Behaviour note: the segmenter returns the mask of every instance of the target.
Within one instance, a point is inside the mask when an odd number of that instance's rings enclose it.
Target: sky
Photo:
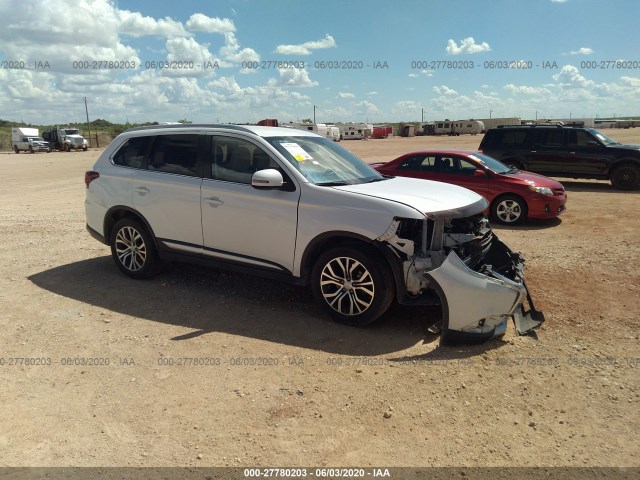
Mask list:
[[[85,121],[85,97],[90,120],[101,118],[115,123],[188,120],[193,122],[253,123],[267,117],[287,122],[310,118],[326,123],[345,121],[374,123],[498,117],[543,118],[613,117],[640,115],[640,47],[635,40],[640,4],[637,0],[419,0],[390,1],[234,0],[197,1],[63,0],[0,0],[0,119],[43,124],[71,124]]]

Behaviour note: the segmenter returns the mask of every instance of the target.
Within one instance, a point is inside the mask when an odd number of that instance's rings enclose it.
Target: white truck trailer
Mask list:
[[[11,131],[11,137],[13,152],[18,153],[21,151],[26,151],[30,153],[40,152],[43,151],[49,153],[51,150],[49,143],[45,141],[39,136],[39,132],[37,128],[17,127],[13,127]]]

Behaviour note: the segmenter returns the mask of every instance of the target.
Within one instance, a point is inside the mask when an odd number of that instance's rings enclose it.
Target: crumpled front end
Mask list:
[[[440,330],[444,341],[467,343],[478,343],[505,334],[509,319],[513,319],[517,334],[526,335],[537,329],[544,320],[544,315],[535,309],[524,279],[524,260],[521,255],[510,250],[492,231],[486,219],[481,215],[461,218],[440,218],[420,220],[398,219],[379,240],[385,242],[395,253],[401,263],[405,289],[399,296],[400,303],[419,305],[442,305],[443,318],[437,327],[429,330]]]
[[[505,334],[509,318],[513,319],[517,334],[526,335],[539,327],[544,320],[544,315],[535,309],[531,297],[524,280],[523,269],[524,261],[520,255],[514,253],[502,242],[494,236],[490,249],[485,256],[485,262],[481,271],[472,270],[460,258],[455,251],[451,251],[441,266],[424,274],[431,280],[431,285],[438,293],[442,304],[443,318],[441,325],[443,340],[468,343],[480,342]]]

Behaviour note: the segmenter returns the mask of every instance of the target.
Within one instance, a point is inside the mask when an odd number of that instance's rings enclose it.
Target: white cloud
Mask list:
[[[157,20],[151,17],[143,16],[138,12],[131,12],[127,10],[117,10],[113,6],[113,10],[120,23],[118,32],[122,34],[135,37],[148,36],[158,36],[170,38],[175,37],[182,37],[191,35],[185,29],[181,22],[176,21],[168,17]],[[75,15],[67,15],[75,21],[76,7],[69,8]],[[96,21],[100,22],[102,20],[98,17]],[[75,5],[78,2],[68,2]],[[105,0],[98,0],[99,3]],[[54,12],[53,16],[58,16]],[[92,10],[94,5],[91,5]]]
[[[408,101],[400,101],[395,103],[392,108],[391,112],[396,115],[404,115],[415,114],[419,112],[421,107],[414,101],[406,100]]]
[[[453,39],[449,39],[447,44],[446,51],[447,55],[473,54],[490,51],[491,50],[490,46],[485,41],[480,44],[476,44],[473,37],[469,37],[462,40],[459,47]]]
[[[569,0],[551,0],[552,3],[565,3]]]
[[[311,80],[306,69],[285,68],[278,69],[280,77],[279,80],[279,84],[290,87],[313,87],[318,85],[318,82]]]
[[[354,98],[354,94],[349,92],[339,92],[337,96],[338,98],[343,99],[350,98]]]
[[[522,86],[518,86],[511,84],[507,84],[503,88],[513,94],[519,94],[534,95],[545,94],[550,95],[551,93],[547,88],[539,87]]]
[[[411,78],[417,78],[418,76],[419,75],[415,73],[412,73],[408,74],[408,77]]]
[[[326,34],[325,38],[317,41],[309,41],[302,44],[294,45],[280,45],[276,47],[275,53],[286,55],[308,55],[312,54],[312,50],[336,47],[336,43],[332,35]]]
[[[449,95],[447,96],[453,95],[457,95],[458,92],[444,85],[440,86],[434,86],[432,89],[434,92],[443,95]]]
[[[367,95],[370,96],[374,96],[379,94],[379,92],[375,91],[374,91],[367,92]]]
[[[260,61],[260,55],[255,50],[248,48],[241,49],[238,40],[233,32],[228,32],[224,34],[225,40],[225,46],[221,47],[219,51],[219,54],[222,59],[234,63],[239,63],[249,61]],[[229,66],[228,64],[223,66]]]
[[[572,55],[590,55],[594,53],[593,49],[587,47],[583,47],[575,51],[570,51],[569,54]]]
[[[564,65],[559,73],[553,75],[552,78],[560,83],[562,87],[573,88],[579,87],[582,88],[590,87],[594,85],[593,81],[587,79],[581,75],[577,67],[570,65]]]
[[[185,24],[187,28],[192,31],[199,31],[211,33],[222,33],[235,32],[236,28],[232,20],[226,18],[210,17],[200,13],[194,13]]]

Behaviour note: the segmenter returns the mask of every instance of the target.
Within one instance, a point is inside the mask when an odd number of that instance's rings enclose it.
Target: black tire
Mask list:
[[[69,145],[67,144],[65,144],[64,149],[66,152],[70,152],[70,150],[71,150]]]
[[[13,147],[15,153],[18,154],[19,154],[19,150],[17,146],[18,145],[14,145],[14,149]]]
[[[112,231],[110,241],[112,256],[118,268],[126,275],[133,278],[147,278],[151,277],[157,273],[160,262],[151,236],[146,229],[139,221],[129,218],[124,218],[116,223]]]
[[[507,194],[499,197],[494,200],[491,206],[491,216],[499,223],[505,225],[517,225],[523,222],[527,216],[527,205],[524,199],[516,195]]]
[[[624,164],[616,168],[611,175],[611,182],[614,188],[622,190],[636,190],[640,185],[640,169],[638,166],[630,164]]]
[[[33,154],[34,153],[33,148],[32,146],[29,146],[29,150],[28,150],[30,154]]]
[[[83,148],[83,151],[87,151],[88,149],[87,145],[86,147],[85,145]]]
[[[330,314],[335,321],[352,326],[362,326],[372,323],[386,312],[393,300],[395,292],[393,277],[385,259],[372,248],[365,246],[345,246],[331,249],[320,256],[313,267],[311,280],[314,298],[322,308]]]
[[[506,165],[513,168],[520,170],[524,170],[524,165],[520,162],[516,160],[512,159],[507,159],[509,160],[502,160],[501,162]]]

